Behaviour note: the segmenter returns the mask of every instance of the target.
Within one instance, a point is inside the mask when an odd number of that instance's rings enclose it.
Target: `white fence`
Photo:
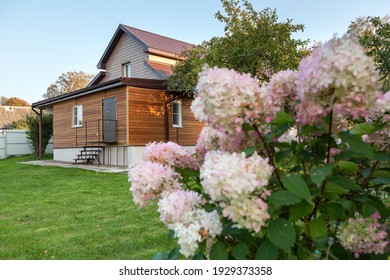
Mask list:
[[[32,151],[29,145],[29,142],[27,138],[25,130],[0,130],[0,159],[5,158],[9,156],[16,155],[14,156],[32,154]],[[53,153],[53,145],[51,140],[46,148],[45,153]]]

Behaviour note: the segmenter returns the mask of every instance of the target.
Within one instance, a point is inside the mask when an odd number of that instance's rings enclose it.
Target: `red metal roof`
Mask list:
[[[163,36],[157,34],[142,30],[133,27],[122,25],[124,27],[135,36],[144,43],[150,48],[179,55],[185,50],[193,48],[194,45],[189,43],[178,40]]]
[[[155,70],[161,74],[162,76],[166,78],[173,74],[173,70],[172,68],[173,66],[169,64],[159,63],[151,61],[144,61],[148,64]]]

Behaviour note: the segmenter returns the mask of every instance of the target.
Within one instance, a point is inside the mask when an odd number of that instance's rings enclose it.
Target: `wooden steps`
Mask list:
[[[81,164],[79,163],[86,164],[92,164],[96,160],[100,166],[101,162],[100,161],[100,155],[104,150],[104,146],[101,146],[91,145],[89,146],[84,146],[83,148],[74,160],[74,164]]]

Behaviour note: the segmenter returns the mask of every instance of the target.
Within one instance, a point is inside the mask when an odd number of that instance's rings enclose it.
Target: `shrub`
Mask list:
[[[136,204],[146,205],[145,201],[157,200],[161,219],[170,231],[173,238],[177,238],[179,247],[157,257],[176,258],[178,250],[185,258],[207,259],[387,259],[389,240],[388,236],[390,171],[389,167],[390,93],[382,94],[378,71],[355,39],[343,37],[333,39],[315,49],[310,56],[302,60],[297,71],[282,71],[273,76],[268,84],[256,87],[256,80],[233,70],[204,67],[199,76],[196,96],[191,107],[196,118],[207,123],[199,138],[195,155],[198,165],[178,165],[171,162],[181,162],[177,157],[189,158],[184,153],[178,154],[171,143],[152,143],[145,151],[145,162],[129,169],[132,189],[142,193],[142,197],[134,196]],[[156,161],[167,169],[160,176],[153,171],[154,180],[147,168],[141,168]],[[140,181],[132,178],[148,177],[153,188],[145,188]]]
[[[25,116],[25,121],[27,125],[27,129],[26,135],[30,142],[30,146],[32,150],[34,155],[39,156],[39,116],[35,114],[29,114]],[[53,118],[51,114],[42,113],[42,151],[46,151],[45,150],[53,134]]]

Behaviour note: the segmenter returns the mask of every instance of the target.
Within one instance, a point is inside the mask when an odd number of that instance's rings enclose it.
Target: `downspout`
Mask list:
[[[38,151],[39,159],[42,159],[43,152],[42,149],[42,109],[39,109],[39,113],[36,111],[34,107],[32,107],[32,109],[39,117],[39,144]]]

